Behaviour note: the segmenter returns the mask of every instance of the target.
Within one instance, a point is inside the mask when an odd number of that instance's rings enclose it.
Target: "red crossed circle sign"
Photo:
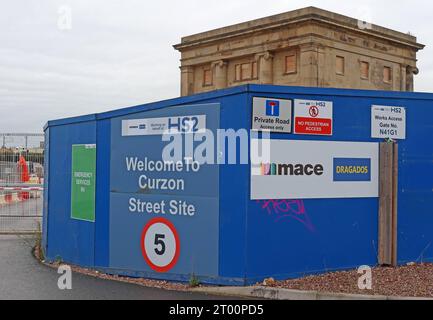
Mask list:
[[[319,114],[319,110],[317,106],[312,106],[309,108],[309,112],[310,116],[314,118],[318,116]]]

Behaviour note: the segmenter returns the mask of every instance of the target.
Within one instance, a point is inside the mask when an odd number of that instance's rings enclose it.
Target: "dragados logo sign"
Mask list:
[[[379,173],[379,143],[356,142],[319,141],[286,140],[270,139],[270,154],[268,158],[256,164],[251,161],[251,200],[306,199],[349,198],[373,198],[379,196],[379,185],[378,181]],[[251,159],[254,159],[253,155],[257,154],[262,142],[258,139],[251,139]]]
[[[360,182],[371,181],[371,158],[334,158],[333,163],[333,167],[334,181],[349,181]]]

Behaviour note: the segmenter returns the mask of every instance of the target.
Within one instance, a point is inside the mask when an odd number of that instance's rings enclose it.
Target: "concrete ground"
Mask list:
[[[153,288],[147,288],[132,284],[100,279],[79,274],[73,273],[72,278],[72,290],[59,290],[57,286],[59,275],[56,270],[45,266],[39,263],[33,256],[31,251],[34,244],[34,239],[14,236],[0,236],[0,300],[7,299],[69,299],[73,300],[78,299],[116,299],[153,300],[165,299],[163,300],[189,300],[230,299],[230,297],[215,296],[201,293],[176,292]]]

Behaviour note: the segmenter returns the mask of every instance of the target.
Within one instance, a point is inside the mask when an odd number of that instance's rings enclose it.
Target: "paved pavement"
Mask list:
[[[57,286],[58,275],[56,270],[45,266],[37,262],[32,255],[31,250],[34,243],[33,239],[13,236],[0,236],[0,299],[109,299],[159,300],[160,299],[175,300],[224,299],[224,297],[218,296],[214,296],[201,293],[192,293],[168,291],[160,289],[142,287],[137,285],[106,280],[96,278],[74,273],[72,277],[72,290],[59,290]]]

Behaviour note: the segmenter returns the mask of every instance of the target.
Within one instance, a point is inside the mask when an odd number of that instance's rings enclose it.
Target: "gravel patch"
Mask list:
[[[281,281],[276,281],[271,278],[266,280],[260,284],[270,287],[309,291],[355,294],[395,296],[410,297],[433,297],[433,264],[429,263],[417,264],[411,263],[407,265],[399,267],[378,267],[372,268],[372,290],[362,290],[358,288],[358,280],[362,274],[358,274],[356,270],[329,273],[321,275],[309,276],[303,278]]]
[[[271,278],[265,280],[257,285],[277,288],[281,288],[306,291],[313,291],[333,293],[338,293],[391,296],[410,297],[424,297],[433,298],[433,263],[424,263],[420,264],[410,263],[408,265],[397,267],[378,267],[372,268],[372,290],[362,290],[358,288],[358,281],[361,275],[355,270],[344,271],[327,273],[322,275],[309,276],[297,279],[292,279],[281,281],[276,281]],[[188,291],[192,288],[189,284],[183,283],[122,276],[105,274],[95,270],[70,265],[72,271],[94,277],[110,280],[118,281],[135,284],[148,287],[179,291]],[[46,265],[53,268],[57,268],[62,263],[50,263],[42,262]],[[39,253],[37,247],[35,247],[34,255],[39,260]],[[207,287],[201,285],[198,287]]]

